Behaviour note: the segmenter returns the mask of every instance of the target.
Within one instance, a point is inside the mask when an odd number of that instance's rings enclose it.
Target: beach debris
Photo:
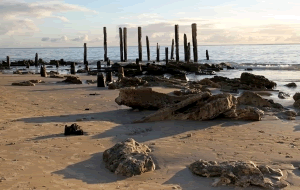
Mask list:
[[[297,87],[296,83],[292,82],[293,83],[289,83],[283,86],[285,86],[291,88],[296,88]]]
[[[86,80],[86,83],[89,84],[96,84],[97,82],[97,80]]]
[[[234,185],[240,187],[247,187],[251,185],[263,187],[269,189],[280,188],[285,187],[288,185],[280,180],[283,176],[282,170],[278,169],[274,169],[267,165],[262,165],[258,166],[252,162],[234,161],[219,162],[213,161],[205,161],[200,159],[200,160],[193,163],[188,167],[193,173],[202,177],[218,177],[212,185],[213,186]]]
[[[15,70],[17,71],[13,71],[13,74],[23,74],[21,70]]]
[[[82,84],[82,82],[78,76],[66,76],[67,78],[63,81],[62,82],[73,84]]]
[[[79,69],[78,68],[77,73],[87,73],[88,71],[84,69]]]
[[[134,109],[138,109],[142,110],[144,109],[155,110],[166,107],[167,105],[171,105],[175,103],[177,103],[183,100],[188,98],[190,96],[173,96],[153,91],[152,88],[140,87],[142,88],[136,88],[130,87],[132,88],[126,88],[120,89],[119,97],[116,98],[115,101],[118,105],[125,105],[133,108]]]
[[[12,86],[35,86],[35,84],[29,81],[22,81],[24,82],[20,82],[12,83]]]
[[[286,98],[290,97],[290,95],[286,93],[282,92],[279,92],[278,97],[278,98],[282,99],[286,99]]]
[[[253,71],[253,69],[251,68],[246,68],[245,71]]]
[[[64,134],[65,136],[72,135],[83,135],[83,130],[79,128],[81,127],[75,123],[70,126],[65,125],[65,129]]]
[[[275,82],[271,81],[263,76],[259,75],[255,75],[250,73],[244,72],[243,74],[242,72],[240,79],[241,79],[241,83],[246,84],[252,86],[254,86],[260,89],[272,89],[276,87],[278,85]]]
[[[105,163],[106,168],[118,175],[122,175],[127,177],[131,177],[136,175],[140,175],[143,173],[153,171],[155,170],[155,165],[152,157],[147,153],[151,153],[151,149],[147,146],[137,142],[134,139],[130,138],[126,140],[118,143],[111,148],[104,151],[103,156],[103,160]]]

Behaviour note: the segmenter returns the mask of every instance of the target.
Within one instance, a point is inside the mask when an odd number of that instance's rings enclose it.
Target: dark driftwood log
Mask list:
[[[124,42],[124,60],[126,63],[127,59],[127,29],[125,26],[123,29],[123,36],[124,40],[123,38]]]
[[[198,24],[194,23],[192,25],[192,36],[193,50],[194,58],[194,62],[198,62],[198,57],[197,42],[197,25]]]
[[[168,63],[168,47],[166,47],[165,50],[165,54],[166,66]]]
[[[175,25],[175,39],[176,53],[176,62],[179,62],[179,26],[177,25]]]
[[[76,74],[75,63],[72,63],[71,66],[71,74],[75,75]]]
[[[159,62],[160,60],[160,47],[157,42],[157,54],[156,61]]]
[[[139,60],[142,61],[142,31],[141,27],[138,27],[138,46],[139,56]]]
[[[206,52],[206,59],[209,60],[209,54],[207,49]]]
[[[171,53],[171,60],[175,59],[174,58],[174,39],[172,39]]]
[[[188,54],[187,49],[188,48],[187,45],[188,47],[187,42],[187,37],[185,33],[184,36],[184,51],[185,57],[185,61],[187,61]]]
[[[148,36],[146,36],[146,40],[147,50],[147,56],[149,62],[150,60],[150,47],[149,40]]]
[[[87,45],[88,44],[84,43],[84,64],[87,65],[88,64],[87,61]]]
[[[119,32],[120,44],[120,61],[123,62],[124,61],[123,56],[123,41],[122,32],[122,28],[119,28]]]
[[[38,53],[36,53],[35,58],[35,66],[37,67],[39,65],[38,62]]]
[[[106,87],[105,78],[102,72],[101,72],[97,74],[97,87]]]
[[[107,54],[107,34],[106,27],[103,27],[104,39],[104,61],[107,61],[107,57],[108,59]]]

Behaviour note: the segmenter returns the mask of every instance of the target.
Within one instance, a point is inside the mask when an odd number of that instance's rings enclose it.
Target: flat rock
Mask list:
[[[296,83],[292,82],[293,83],[289,83],[283,86],[286,86],[290,88],[296,88],[297,87]]]
[[[273,89],[278,85],[275,82],[271,81],[263,76],[259,75],[255,75],[250,73],[245,72],[241,74],[241,83],[249,85],[254,86],[260,89]]]
[[[82,84],[82,82],[79,77],[75,76],[67,76],[67,78],[63,81],[62,82],[73,84]]]
[[[22,82],[16,83],[12,83],[13,86],[35,86],[35,84],[29,81],[24,81]]]

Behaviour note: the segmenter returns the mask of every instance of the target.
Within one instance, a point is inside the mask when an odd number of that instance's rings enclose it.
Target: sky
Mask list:
[[[138,42],[137,36],[138,26],[142,27],[143,46],[146,44],[146,36],[148,36],[152,47],[158,43],[162,45],[170,45],[174,35],[174,25],[179,24],[180,45],[183,41],[183,35],[187,33],[188,41],[191,42],[191,23],[197,23],[198,45],[256,44],[269,44],[300,43],[300,4],[299,0],[226,0],[155,0],[56,0],[0,0],[0,48],[23,48],[46,47],[82,47],[84,42],[90,47],[103,47],[103,27],[107,27],[108,39],[108,46],[119,46],[119,27],[126,27],[128,32],[128,46],[137,46]]]

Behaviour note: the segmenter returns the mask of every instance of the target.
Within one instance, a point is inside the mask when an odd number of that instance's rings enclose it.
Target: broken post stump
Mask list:
[[[125,77],[124,72],[124,68],[123,67],[119,67],[118,70],[118,79],[119,81]]]
[[[87,63],[85,66],[85,70],[88,71],[89,71],[89,67]]]
[[[7,66],[10,70],[11,61],[10,63],[10,58],[11,57],[7,56]]]
[[[157,54],[156,61],[159,62],[160,60],[160,47],[157,42]]]
[[[46,67],[45,64],[42,66],[41,67],[41,77],[47,77]]]
[[[142,61],[142,31],[141,27],[138,27],[138,46],[139,56],[139,60]]]
[[[149,40],[148,36],[146,36],[146,40],[147,50],[147,58],[149,62],[150,60],[150,47]]]
[[[122,29],[120,26],[119,31],[120,45],[120,60],[122,63],[124,59],[123,58],[123,40],[122,33]]]
[[[124,60],[126,63],[127,59],[127,29],[125,26],[123,29],[123,36],[124,40],[123,38],[124,42]]]
[[[136,61],[136,65],[140,65],[139,62],[139,58],[137,58]]]
[[[197,25],[198,24],[194,23],[192,25],[192,36],[193,50],[194,58],[194,62],[198,62],[198,57],[197,42]]]
[[[187,49],[188,47],[187,40],[187,36],[188,35],[184,34],[184,49],[185,61],[187,62],[188,53]]]
[[[75,75],[76,73],[75,67],[75,63],[74,61],[71,65],[71,74]]]
[[[87,61],[87,45],[88,44],[84,43],[84,64],[87,65],[88,64]]]
[[[106,87],[105,78],[102,72],[101,72],[97,74],[97,87]]]
[[[190,57],[191,55],[190,51],[191,53],[190,48],[190,41],[187,46],[187,56],[186,60],[187,58],[186,62],[190,62]]]
[[[176,53],[176,62],[179,62],[179,26],[177,25],[175,25],[175,39]]]
[[[36,53],[35,56],[35,66],[36,68],[39,64],[38,63],[38,53]]]
[[[175,59],[174,58],[174,39],[172,39],[171,53],[171,60]]]
[[[107,66],[110,66],[110,59],[108,57],[107,62]]]
[[[104,39],[104,61],[107,61],[108,57],[107,56],[107,34],[106,27],[103,27]]]
[[[209,60],[209,54],[207,49],[206,52],[206,59]]]
[[[56,61],[55,66],[56,64],[56,68],[59,68],[59,61]]]
[[[61,59],[60,61],[60,65],[64,65],[64,59]]]
[[[100,71],[101,69],[101,61],[97,61],[97,70]]]
[[[165,54],[166,66],[168,63],[168,47],[166,47],[165,50]]]
[[[112,72],[106,72],[106,82],[112,82],[113,80],[112,76]]]

